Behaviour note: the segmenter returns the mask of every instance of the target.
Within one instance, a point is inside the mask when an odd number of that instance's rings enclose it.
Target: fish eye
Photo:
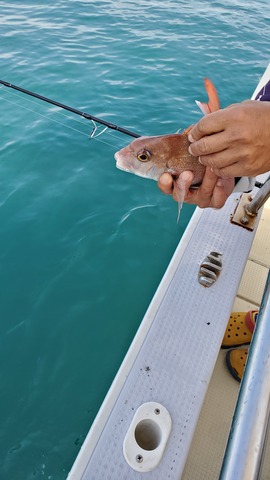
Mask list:
[[[137,159],[142,162],[146,162],[150,160],[151,156],[151,152],[149,152],[149,151],[145,149],[137,153]]]

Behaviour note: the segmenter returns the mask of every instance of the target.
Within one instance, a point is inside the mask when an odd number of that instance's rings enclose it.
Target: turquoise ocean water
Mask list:
[[[177,207],[173,201],[159,192],[156,183],[115,169],[114,152],[131,141],[130,137],[110,131],[94,140],[88,140],[91,124],[75,116],[2,87],[0,93],[0,341],[0,480],[65,479],[67,474],[138,327],[193,211],[191,206],[183,206],[180,223],[176,225]],[[81,0],[36,2],[12,0],[0,3],[0,78],[90,113],[144,135],[171,133],[186,127],[201,118],[194,99],[205,100],[203,77],[208,76],[217,86],[223,106],[249,98],[269,61],[270,25],[268,0],[203,1],[143,0],[131,1]]]

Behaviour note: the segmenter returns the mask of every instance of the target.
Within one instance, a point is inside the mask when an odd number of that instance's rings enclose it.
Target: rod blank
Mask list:
[[[92,120],[96,122],[106,126],[107,128],[112,129],[133,137],[136,138],[140,137],[140,135],[132,131],[126,129],[115,124],[111,123],[87,113],[59,102],[31,91],[10,83],[0,79],[0,84],[30,96],[34,97],[47,103],[49,103],[63,109],[71,112],[84,118],[88,120]]]

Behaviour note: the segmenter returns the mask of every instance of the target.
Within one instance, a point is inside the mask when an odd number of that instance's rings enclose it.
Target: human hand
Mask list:
[[[163,193],[172,195],[175,201],[178,201],[178,189],[182,187],[183,183],[185,184],[185,192],[184,203],[195,204],[202,208],[210,207],[215,208],[221,208],[225,203],[228,197],[234,189],[234,179],[230,178],[222,179],[216,176],[214,172],[208,167],[207,167],[201,186],[197,189],[190,189],[194,177],[192,171],[186,171],[179,175],[178,179],[174,180],[172,176],[168,173],[164,173],[160,178],[158,182],[158,186]]]
[[[203,164],[212,168],[214,173],[220,177],[230,177],[253,176],[270,171],[270,102],[262,102],[251,100],[241,103],[232,105],[224,109],[207,115],[200,120],[191,130],[189,134],[189,139],[191,143],[189,150],[192,155],[200,157],[199,161]]]

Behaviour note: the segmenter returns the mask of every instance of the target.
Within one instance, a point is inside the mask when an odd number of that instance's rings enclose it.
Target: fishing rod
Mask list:
[[[6,87],[13,89],[30,96],[34,97],[38,99],[56,106],[63,109],[71,112],[84,118],[100,124],[105,126],[110,129],[115,130],[130,136],[137,138],[141,136],[136,133],[121,127],[115,124],[111,123],[87,113],[56,101],[41,95],[18,86],[2,80],[0,80],[0,84]]]

